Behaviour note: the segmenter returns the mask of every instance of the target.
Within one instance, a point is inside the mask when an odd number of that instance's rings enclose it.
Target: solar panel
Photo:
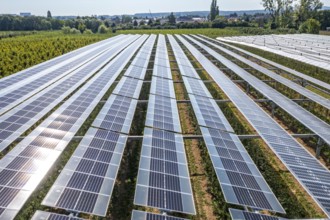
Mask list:
[[[7,90],[0,95],[0,114],[4,113],[17,105],[30,97],[58,80],[62,77],[75,72],[79,71],[94,72],[99,69],[98,65],[105,65],[110,59],[114,57],[114,53],[119,49],[123,49],[123,43],[126,42],[126,45],[131,42],[131,38],[136,38],[134,37],[128,37],[110,47],[107,45],[101,48],[96,50],[89,54],[50,72],[43,76],[35,79],[27,84],[23,84],[22,86],[16,87],[12,90]],[[101,57],[97,56],[100,55]],[[99,58],[95,59],[97,57]]]
[[[207,43],[212,46],[222,51],[244,63],[248,65],[254,69],[259,71],[271,78],[293,90],[299,93],[309,99],[325,107],[326,108],[330,109],[330,103],[329,99],[327,99],[293,82],[286,78],[279,75],[268,69],[249,60],[225,48],[197,36],[193,36],[196,38],[202,41]]]
[[[131,220],[188,220],[186,219],[181,218],[165,215],[157,214],[146,212],[134,210],[133,209],[132,216]]]
[[[225,118],[224,114],[221,111],[216,102],[212,99],[200,96],[196,96],[189,93],[189,97],[192,105],[199,125],[207,127],[214,128],[230,132],[233,132],[233,130],[229,123]]]
[[[34,215],[31,220],[84,220],[81,218],[75,217],[70,215],[70,216],[59,214],[47,212],[38,210]]]
[[[131,99],[131,98],[114,95],[112,95],[108,100],[103,108],[93,123],[92,126],[103,129],[115,131],[128,134],[133,120],[134,114],[137,104],[137,100]]]
[[[183,78],[184,83],[187,90],[188,94],[192,94],[197,96],[201,96],[209,98],[213,98],[211,94],[209,92],[205,85],[200,79],[196,78],[192,78],[183,76],[182,78]],[[182,68],[180,65],[180,69]]]
[[[218,178],[223,192],[227,202],[234,204],[243,205],[255,208],[275,211],[281,213],[285,213],[284,209],[281,206],[252,160],[236,135],[218,130],[205,128],[201,127],[202,134]]]
[[[75,212],[79,212],[88,213],[96,215],[105,216],[110,200],[116,177],[120,164],[122,156],[128,136],[110,131],[90,128],[57,179],[42,203],[44,205],[69,210]]]
[[[283,218],[273,216],[265,215],[257,213],[255,213],[239,210],[233,209],[229,209],[232,219],[233,220],[286,220]]]
[[[309,76],[295,70],[282,65],[272,61],[264,58],[255,54],[249,52],[238,47],[233,46],[233,45],[222,42],[220,43],[224,45],[227,47],[228,47],[232,48],[249,56],[257,59],[268,64],[291,74],[298,77],[306,80],[313,83],[326,89],[330,87],[330,85],[329,84],[322,81]],[[204,36],[202,36],[205,38],[208,38]],[[220,38],[219,38],[220,40],[222,39]]]
[[[183,40],[182,41],[189,49],[194,56],[199,58],[200,63],[239,110],[256,130],[267,144],[295,177],[325,212],[329,217],[330,209],[330,203],[329,194],[330,190],[329,186],[330,182],[330,171],[318,161],[301,145],[289,134],[246,94],[239,88],[223,73],[195,48],[190,45],[187,41]]]
[[[169,79],[157,77],[153,77],[152,79],[150,93],[155,95],[167,97],[174,99],[176,98],[175,96],[175,92],[173,84],[173,81]]]
[[[109,47],[109,45],[123,39],[125,37],[122,35],[118,35],[118,36],[101,41],[78,49],[52,59],[34,66],[11,75],[0,79],[0,90],[7,89],[7,91],[23,83],[27,83],[31,80],[42,76],[48,72],[55,69],[60,67],[68,63],[70,63],[76,59],[85,55],[89,53],[91,57],[91,52],[101,48],[106,48],[105,46]]]
[[[154,67],[153,72],[153,76],[156,76],[164,78],[172,79],[172,76],[170,67],[170,63],[168,58],[168,54],[166,46],[165,37],[164,35],[159,35],[158,39],[156,55],[155,56]]]
[[[21,172],[31,174],[31,176],[25,177],[21,182],[19,186],[14,188],[10,185],[11,178],[5,179],[0,186],[1,190],[0,194],[0,198],[8,198],[0,203],[0,207],[5,209],[0,218],[6,215],[6,219],[13,219],[17,213],[41,181],[78,130],[110,87],[112,83],[107,80],[113,76],[107,72],[99,73],[87,83],[44,121],[0,161],[0,175],[6,172],[12,171],[16,171],[17,175]],[[134,53],[147,37],[143,36],[122,52],[120,56],[112,64],[118,68],[116,72],[111,72],[118,76],[125,65]],[[95,196],[90,193],[84,195],[84,199],[95,199]],[[75,191],[70,191],[73,197],[79,194]],[[93,203],[89,202],[85,204],[89,206]]]
[[[102,67],[105,61],[112,58],[120,52],[123,48],[118,48],[115,50],[111,50],[98,58],[94,60],[94,62],[89,64],[85,67],[65,77],[52,85],[43,91],[34,96],[30,99],[0,117],[0,151],[2,151],[6,148],[23,133],[39,120],[74,91],[83,83],[94,74],[95,71]],[[114,65],[118,66],[119,62],[113,62],[108,67],[101,70],[102,73],[106,72],[110,77],[106,80],[113,82],[117,76],[116,72],[118,70],[112,66]],[[121,45],[124,46],[127,42],[123,41]],[[89,98],[85,101],[90,102],[93,100]]]
[[[260,80],[249,73],[213,50],[206,46],[191,38],[192,37],[186,37],[190,40],[205,50],[230,69],[247,82],[267,98],[272,101],[313,132],[323,139],[326,143],[330,144],[330,125],[320,119],[299,105]]]
[[[134,202],[134,204],[139,205],[153,207],[167,211],[173,211],[192,214],[196,213],[194,205],[192,192],[188,168],[182,135],[160,130],[145,128],[138,176]]]
[[[151,127],[180,133],[181,132],[181,128],[179,118],[179,114],[178,112],[176,100],[171,98],[153,95],[149,95],[149,101],[147,113],[146,121],[145,125]]]
[[[136,99],[139,99],[139,95],[140,95],[139,91],[141,90],[143,83],[143,81],[138,79],[126,77],[122,77],[124,78],[118,83],[118,85],[113,92],[113,94],[117,94],[118,95]]]
[[[223,41],[242,44],[250,46],[270,52],[293,59],[328,70],[330,69],[330,57],[329,59],[330,51],[329,49],[330,45],[329,41],[322,39],[313,37],[308,39],[308,35],[290,35],[265,35],[261,36],[247,36],[233,37],[219,38]]]

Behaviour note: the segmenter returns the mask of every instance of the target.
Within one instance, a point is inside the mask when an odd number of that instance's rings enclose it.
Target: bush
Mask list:
[[[62,30],[63,34],[70,34],[71,29],[69,29],[71,28],[67,26],[63,26],[61,30]]]
[[[89,35],[94,33],[89,29],[86,29],[84,32],[84,34],[88,34]]]
[[[100,25],[98,29],[98,33],[103,34],[107,33],[108,31],[107,27],[103,24],[101,25]]]
[[[78,29],[74,28],[73,28],[70,30],[70,34],[81,34],[81,33]]]
[[[219,17],[221,18],[216,18],[216,19],[212,21],[212,28],[225,28],[226,26],[226,22],[223,18]]]
[[[302,33],[319,34],[319,33],[321,26],[320,22],[314,19],[308,19],[308,20],[301,24],[299,28],[299,32]]]

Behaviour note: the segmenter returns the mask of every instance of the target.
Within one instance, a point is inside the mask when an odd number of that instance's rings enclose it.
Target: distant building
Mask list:
[[[21,11],[20,16],[24,17],[28,17],[32,15],[30,12],[22,12]]]

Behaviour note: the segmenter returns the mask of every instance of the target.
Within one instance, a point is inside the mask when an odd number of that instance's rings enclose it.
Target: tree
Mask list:
[[[320,22],[314,19],[308,19],[308,20],[301,24],[299,28],[299,32],[304,33],[315,34],[319,34],[319,33],[321,26]]]
[[[137,20],[134,20],[133,25],[135,28],[136,26],[137,28],[138,24]]]
[[[169,24],[174,25],[176,24],[176,18],[173,12],[168,16],[168,18]]]
[[[283,9],[283,1],[281,0],[262,0],[263,5],[266,11],[268,11],[272,19],[272,23],[271,26],[272,28],[276,28],[279,24],[280,14]]]
[[[217,0],[212,0],[210,12],[210,16],[209,17],[212,22],[219,14],[219,8],[217,4]]]
[[[47,14],[47,18],[52,18],[52,15],[50,11],[48,9]]]
[[[153,25],[153,23],[152,19],[149,19],[148,21],[148,25],[151,26]]]
[[[144,26],[145,25],[145,21],[142,19],[139,23],[140,26]]]
[[[103,34],[107,33],[108,29],[107,28],[103,23],[102,25],[100,25],[98,29],[98,33]]]
[[[299,25],[311,18],[315,18],[319,9],[320,9],[323,7],[323,3],[319,0],[300,0],[299,4],[296,7],[296,21],[297,25]]]

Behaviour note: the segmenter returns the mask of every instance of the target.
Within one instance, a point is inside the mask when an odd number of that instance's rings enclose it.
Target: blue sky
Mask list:
[[[153,12],[188,11],[205,10],[209,10],[209,7],[211,0],[117,0],[43,0],[1,0],[0,14],[9,13],[16,14],[20,12],[31,12],[36,15],[46,15],[47,10],[51,10],[53,15],[100,15],[104,14],[108,15],[121,14],[132,14],[140,12],[148,12],[149,8]],[[219,0],[220,10],[239,10],[262,9],[261,0]],[[330,6],[330,0],[322,0],[325,5]]]

